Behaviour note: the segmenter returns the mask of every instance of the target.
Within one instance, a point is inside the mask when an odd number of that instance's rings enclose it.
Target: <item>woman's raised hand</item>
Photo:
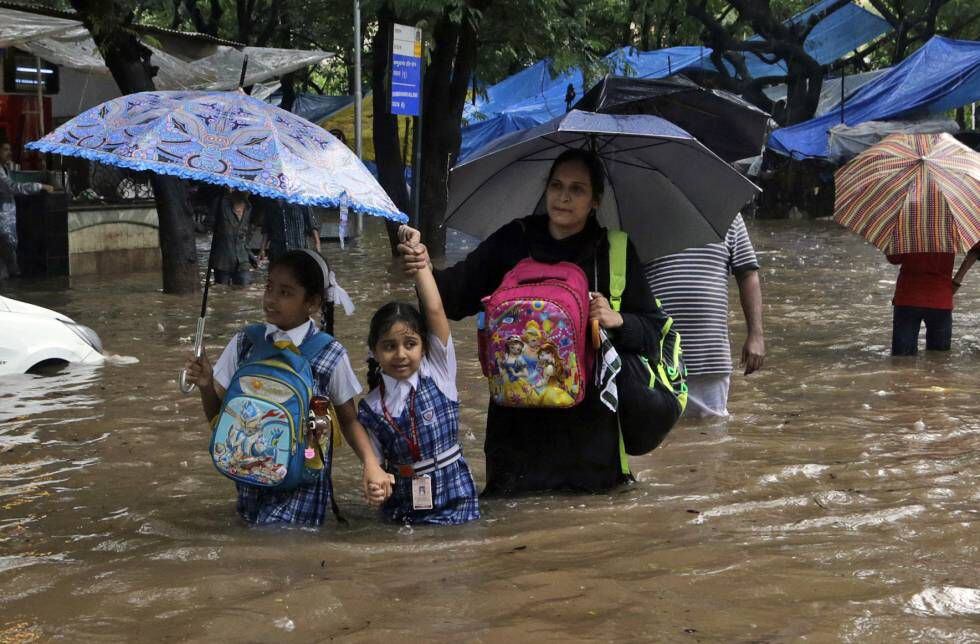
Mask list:
[[[406,276],[411,277],[418,271],[430,265],[429,257],[426,246],[421,241],[421,232],[407,225],[401,225],[398,230],[399,243],[397,248]]]

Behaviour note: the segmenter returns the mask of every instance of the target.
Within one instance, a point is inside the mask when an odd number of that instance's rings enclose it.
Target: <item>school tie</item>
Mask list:
[[[299,354],[299,350],[291,340],[287,339],[283,339],[275,340],[275,332],[274,332],[267,335],[266,340],[271,343],[278,349],[288,349],[293,352]]]

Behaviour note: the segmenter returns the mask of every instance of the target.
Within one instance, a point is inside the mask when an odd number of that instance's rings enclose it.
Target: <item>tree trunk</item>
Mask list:
[[[475,65],[477,50],[477,34],[473,22],[467,18],[455,23],[450,16],[450,10],[445,10],[433,31],[434,46],[431,55],[431,65],[426,71],[423,108],[424,120],[422,131],[422,196],[421,233],[432,257],[442,257],[445,253],[446,228],[442,226],[448,201],[448,186],[449,172],[459,151],[461,140],[461,120],[466,94]]]
[[[72,0],[72,4],[96,43],[116,83],[123,94],[155,90],[152,78],[156,71],[151,65],[151,52],[139,42],[133,33],[127,28],[131,15],[113,0]],[[163,291],[172,294],[186,294],[198,291],[200,282],[196,253],[193,218],[187,203],[184,187],[179,179],[155,174],[152,179],[159,224],[159,236],[162,255]]]
[[[280,108],[291,113],[296,99],[295,82],[295,71],[281,75],[280,80],[282,92],[282,96]]]
[[[404,212],[409,212],[409,197],[405,182],[405,165],[400,153],[397,122],[397,117],[391,114],[387,99],[388,94],[386,87],[389,80],[388,55],[391,44],[391,31],[394,20],[394,14],[389,5],[385,3],[378,9],[378,28],[372,43],[373,57],[372,64],[373,140],[378,171],[379,182],[398,208]],[[397,244],[396,225],[389,223],[387,229],[393,255]]]

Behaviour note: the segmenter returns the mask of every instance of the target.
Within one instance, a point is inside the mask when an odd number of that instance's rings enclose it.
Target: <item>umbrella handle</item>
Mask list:
[[[203,354],[203,339],[205,323],[205,318],[201,316],[198,320],[194,344],[194,350],[195,358],[200,358]],[[195,387],[194,383],[187,381],[187,369],[181,369],[178,380],[180,391],[186,395],[191,393]]]

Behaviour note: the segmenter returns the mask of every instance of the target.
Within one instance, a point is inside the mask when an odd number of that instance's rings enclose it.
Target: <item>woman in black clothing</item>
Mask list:
[[[568,261],[579,265],[588,277],[591,294],[590,319],[596,319],[609,334],[618,352],[647,353],[664,316],[646,285],[635,249],[630,242],[627,254],[627,281],[619,313],[609,306],[609,247],[605,229],[598,224],[595,212],[601,198],[604,184],[601,162],[590,152],[574,149],[562,153],[553,164],[544,193],[548,215],[533,215],[512,221],[488,237],[462,261],[435,274],[448,318],[458,320],[482,311],[481,299],[496,290],[505,274],[527,256],[546,263]],[[577,406],[565,409],[501,407],[490,401],[485,444],[487,479],[484,495],[506,495],[525,491],[567,489],[595,492],[609,489],[629,479],[628,468],[622,467],[617,416],[602,404],[591,373],[585,399]],[[405,269],[410,274],[429,261],[427,251],[416,233],[400,249]]]

